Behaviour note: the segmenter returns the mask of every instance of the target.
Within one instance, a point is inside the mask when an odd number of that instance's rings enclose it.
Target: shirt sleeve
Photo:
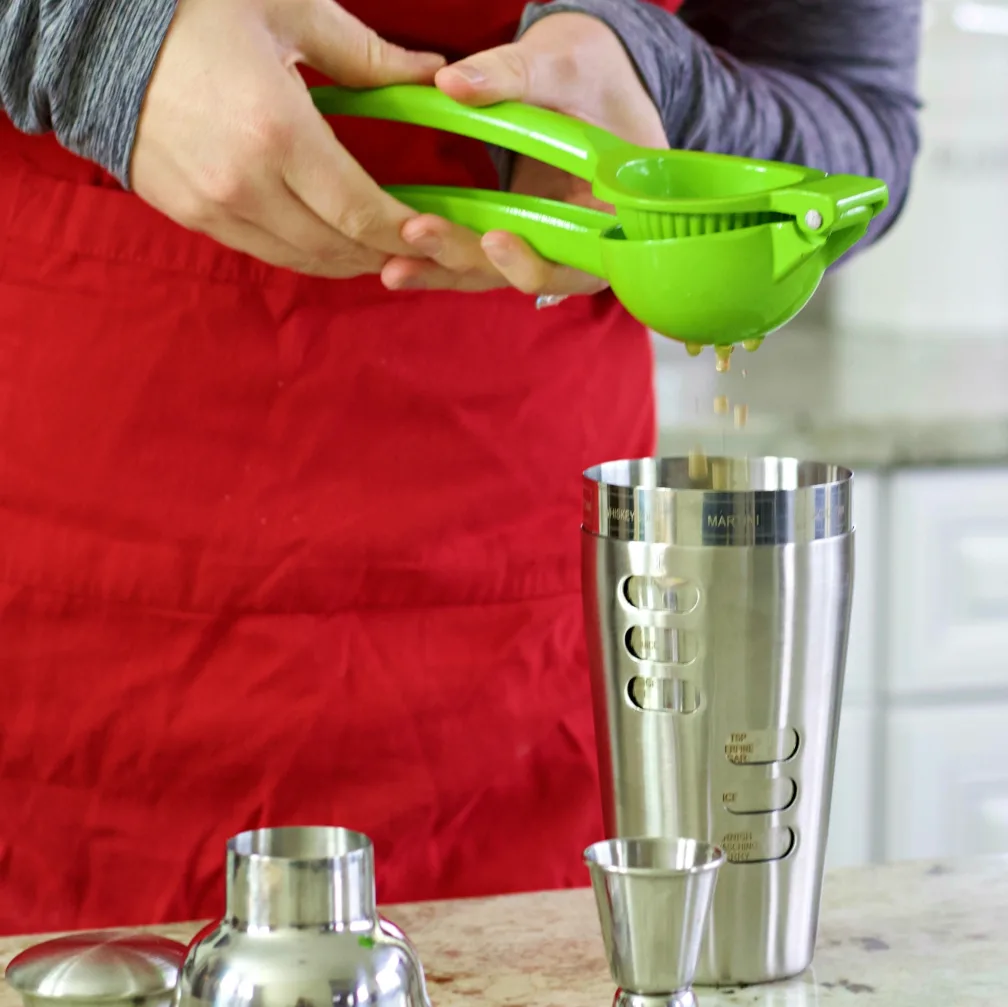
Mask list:
[[[921,0],[687,0],[677,16],[645,0],[555,0],[526,6],[519,33],[542,18],[557,12],[579,12],[598,17],[618,35],[660,112],[670,144],[680,149],[697,149],[796,163],[833,173],[848,173],[882,178],[890,188],[890,207],[874,221],[868,239],[877,238],[889,227],[904,205],[918,146],[917,68],[920,48]]]
[[[127,186],[135,132],[148,82],[175,10],[175,0],[0,0],[0,107],[20,130],[33,133],[54,132],[60,143],[73,152],[103,166]]]

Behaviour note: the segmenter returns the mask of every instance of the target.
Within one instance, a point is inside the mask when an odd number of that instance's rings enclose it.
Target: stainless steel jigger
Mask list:
[[[611,975],[618,987],[613,1007],[696,1007],[697,1001],[692,986],[718,873],[726,855],[718,847],[696,840],[680,838],[623,838],[596,843],[585,851],[584,858],[591,876]]]

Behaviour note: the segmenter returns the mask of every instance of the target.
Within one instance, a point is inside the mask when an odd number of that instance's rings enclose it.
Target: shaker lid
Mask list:
[[[6,968],[5,979],[10,986],[25,997],[70,1001],[103,1001],[134,1000],[162,995],[174,990],[187,949],[181,943],[143,932],[121,930],[77,933],[46,941],[28,948],[13,959]]]

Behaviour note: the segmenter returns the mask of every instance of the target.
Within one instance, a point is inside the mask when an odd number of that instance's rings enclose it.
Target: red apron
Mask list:
[[[594,460],[650,453],[654,434],[649,339],[608,295],[539,311],[521,294],[385,293],[375,278],[332,283],[275,270],[174,225],[48,138],[22,136],[0,118],[0,933],[165,921],[220,913],[224,839],[238,830],[265,825],[328,823],[361,828],[375,839],[381,899],[400,901],[583,884],[580,851],[600,834],[596,770],[579,601],[579,472]],[[482,145],[414,127],[360,122],[339,126],[342,139],[380,181],[496,185]],[[512,38],[523,0],[430,0],[369,5],[358,0],[356,12],[397,42],[462,55]]]

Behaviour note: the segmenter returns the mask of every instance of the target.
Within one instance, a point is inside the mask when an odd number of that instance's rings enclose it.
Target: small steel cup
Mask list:
[[[632,838],[603,841],[588,848],[583,855],[590,873],[612,978],[619,987],[615,1002],[620,1007],[653,1007],[658,1003],[674,1007],[690,1007],[697,1002],[691,990],[718,872],[726,857],[721,849],[702,841],[682,838]]]

